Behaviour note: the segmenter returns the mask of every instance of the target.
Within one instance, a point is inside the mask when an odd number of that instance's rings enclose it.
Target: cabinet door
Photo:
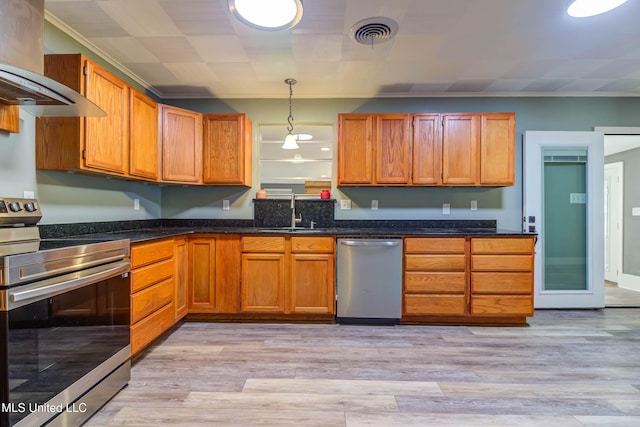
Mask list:
[[[162,113],[162,180],[166,181],[187,182],[199,182],[201,174],[202,142],[202,115],[199,113],[174,107],[163,105],[161,109]]]
[[[242,259],[241,302],[241,312],[259,312],[284,313],[285,309],[285,282],[286,278],[285,269],[285,253],[243,253]]]
[[[174,275],[175,285],[175,295],[174,299],[175,311],[175,320],[177,321],[186,315],[188,311],[188,280],[189,264],[187,243],[187,239],[183,238],[175,239],[174,253],[175,271]]]
[[[374,150],[376,162],[375,165],[375,184],[409,184],[410,160],[410,149],[409,114],[383,114],[375,116],[375,131],[373,139],[375,142]]]
[[[189,310],[195,309],[201,312],[208,312],[215,311],[216,305],[215,279],[216,277],[216,242],[215,238],[208,237],[206,238],[189,238],[190,270]]]
[[[129,175],[151,180],[158,180],[159,145],[158,136],[158,104],[152,99],[134,89],[130,89],[130,123],[129,127],[130,143],[130,156]]]
[[[19,107],[15,105],[0,105],[0,130],[8,132],[17,133],[20,131]]]
[[[440,135],[440,114],[415,114],[413,118],[412,164],[412,183],[415,185],[440,185],[442,181],[442,145]]]
[[[443,136],[442,134],[443,154],[443,172],[442,183],[448,185],[477,185],[479,182],[478,174],[479,166],[479,157],[478,153],[480,137],[480,116],[477,114],[444,114],[442,117]]]
[[[121,80],[100,66],[90,61],[85,61],[86,73],[87,73],[85,94],[87,98],[97,104],[106,112],[106,116],[86,118],[85,137],[83,155],[85,167],[125,175],[128,171],[129,136],[128,138],[129,87]]]
[[[289,313],[318,313],[335,314],[335,258],[333,254],[300,254],[291,254],[290,270]]]
[[[515,184],[515,175],[514,171],[515,155],[515,113],[482,113],[480,152],[480,185],[492,185],[507,186]]]
[[[337,181],[338,185],[364,185],[373,183],[373,167],[372,119],[372,115],[362,114],[340,114],[338,123],[339,127],[338,148],[338,177]]]
[[[251,122],[245,114],[212,114],[203,116],[204,129],[203,136],[203,182],[207,184],[238,185],[251,186],[251,155],[252,133]]]

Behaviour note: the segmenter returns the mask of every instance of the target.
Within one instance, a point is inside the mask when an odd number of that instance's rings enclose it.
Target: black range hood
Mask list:
[[[40,74],[15,66],[0,62],[0,103],[10,105],[17,105],[36,117],[99,117],[107,115],[101,108],[77,92],[54,80]]]

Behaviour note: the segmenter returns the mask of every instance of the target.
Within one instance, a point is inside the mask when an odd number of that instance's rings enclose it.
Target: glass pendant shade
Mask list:
[[[297,143],[295,136],[291,134],[287,134],[285,138],[284,142],[282,146],[283,149],[291,149],[291,150],[300,148],[299,147]]]

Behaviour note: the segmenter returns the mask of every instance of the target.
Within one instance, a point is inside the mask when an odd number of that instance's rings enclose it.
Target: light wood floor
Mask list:
[[[618,287],[619,286],[607,282],[605,285],[605,307],[640,307],[640,292]]]
[[[615,308],[602,310],[567,311],[539,310],[527,327],[375,326],[263,324],[184,323],[134,363],[130,384],[89,421],[86,426],[325,426],[519,426],[640,426],[640,309]]]

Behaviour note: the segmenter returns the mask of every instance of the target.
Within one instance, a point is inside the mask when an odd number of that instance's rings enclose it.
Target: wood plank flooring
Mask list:
[[[640,307],[640,292],[638,292],[620,287],[614,284],[606,283],[605,286],[605,307]]]
[[[613,308],[602,310],[566,311],[538,310],[529,327],[386,326],[280,324],[183,323],[135,362],[130,384],[88,421],[87,426],[301,426],[493,426],[640,426],[640,309]]]

